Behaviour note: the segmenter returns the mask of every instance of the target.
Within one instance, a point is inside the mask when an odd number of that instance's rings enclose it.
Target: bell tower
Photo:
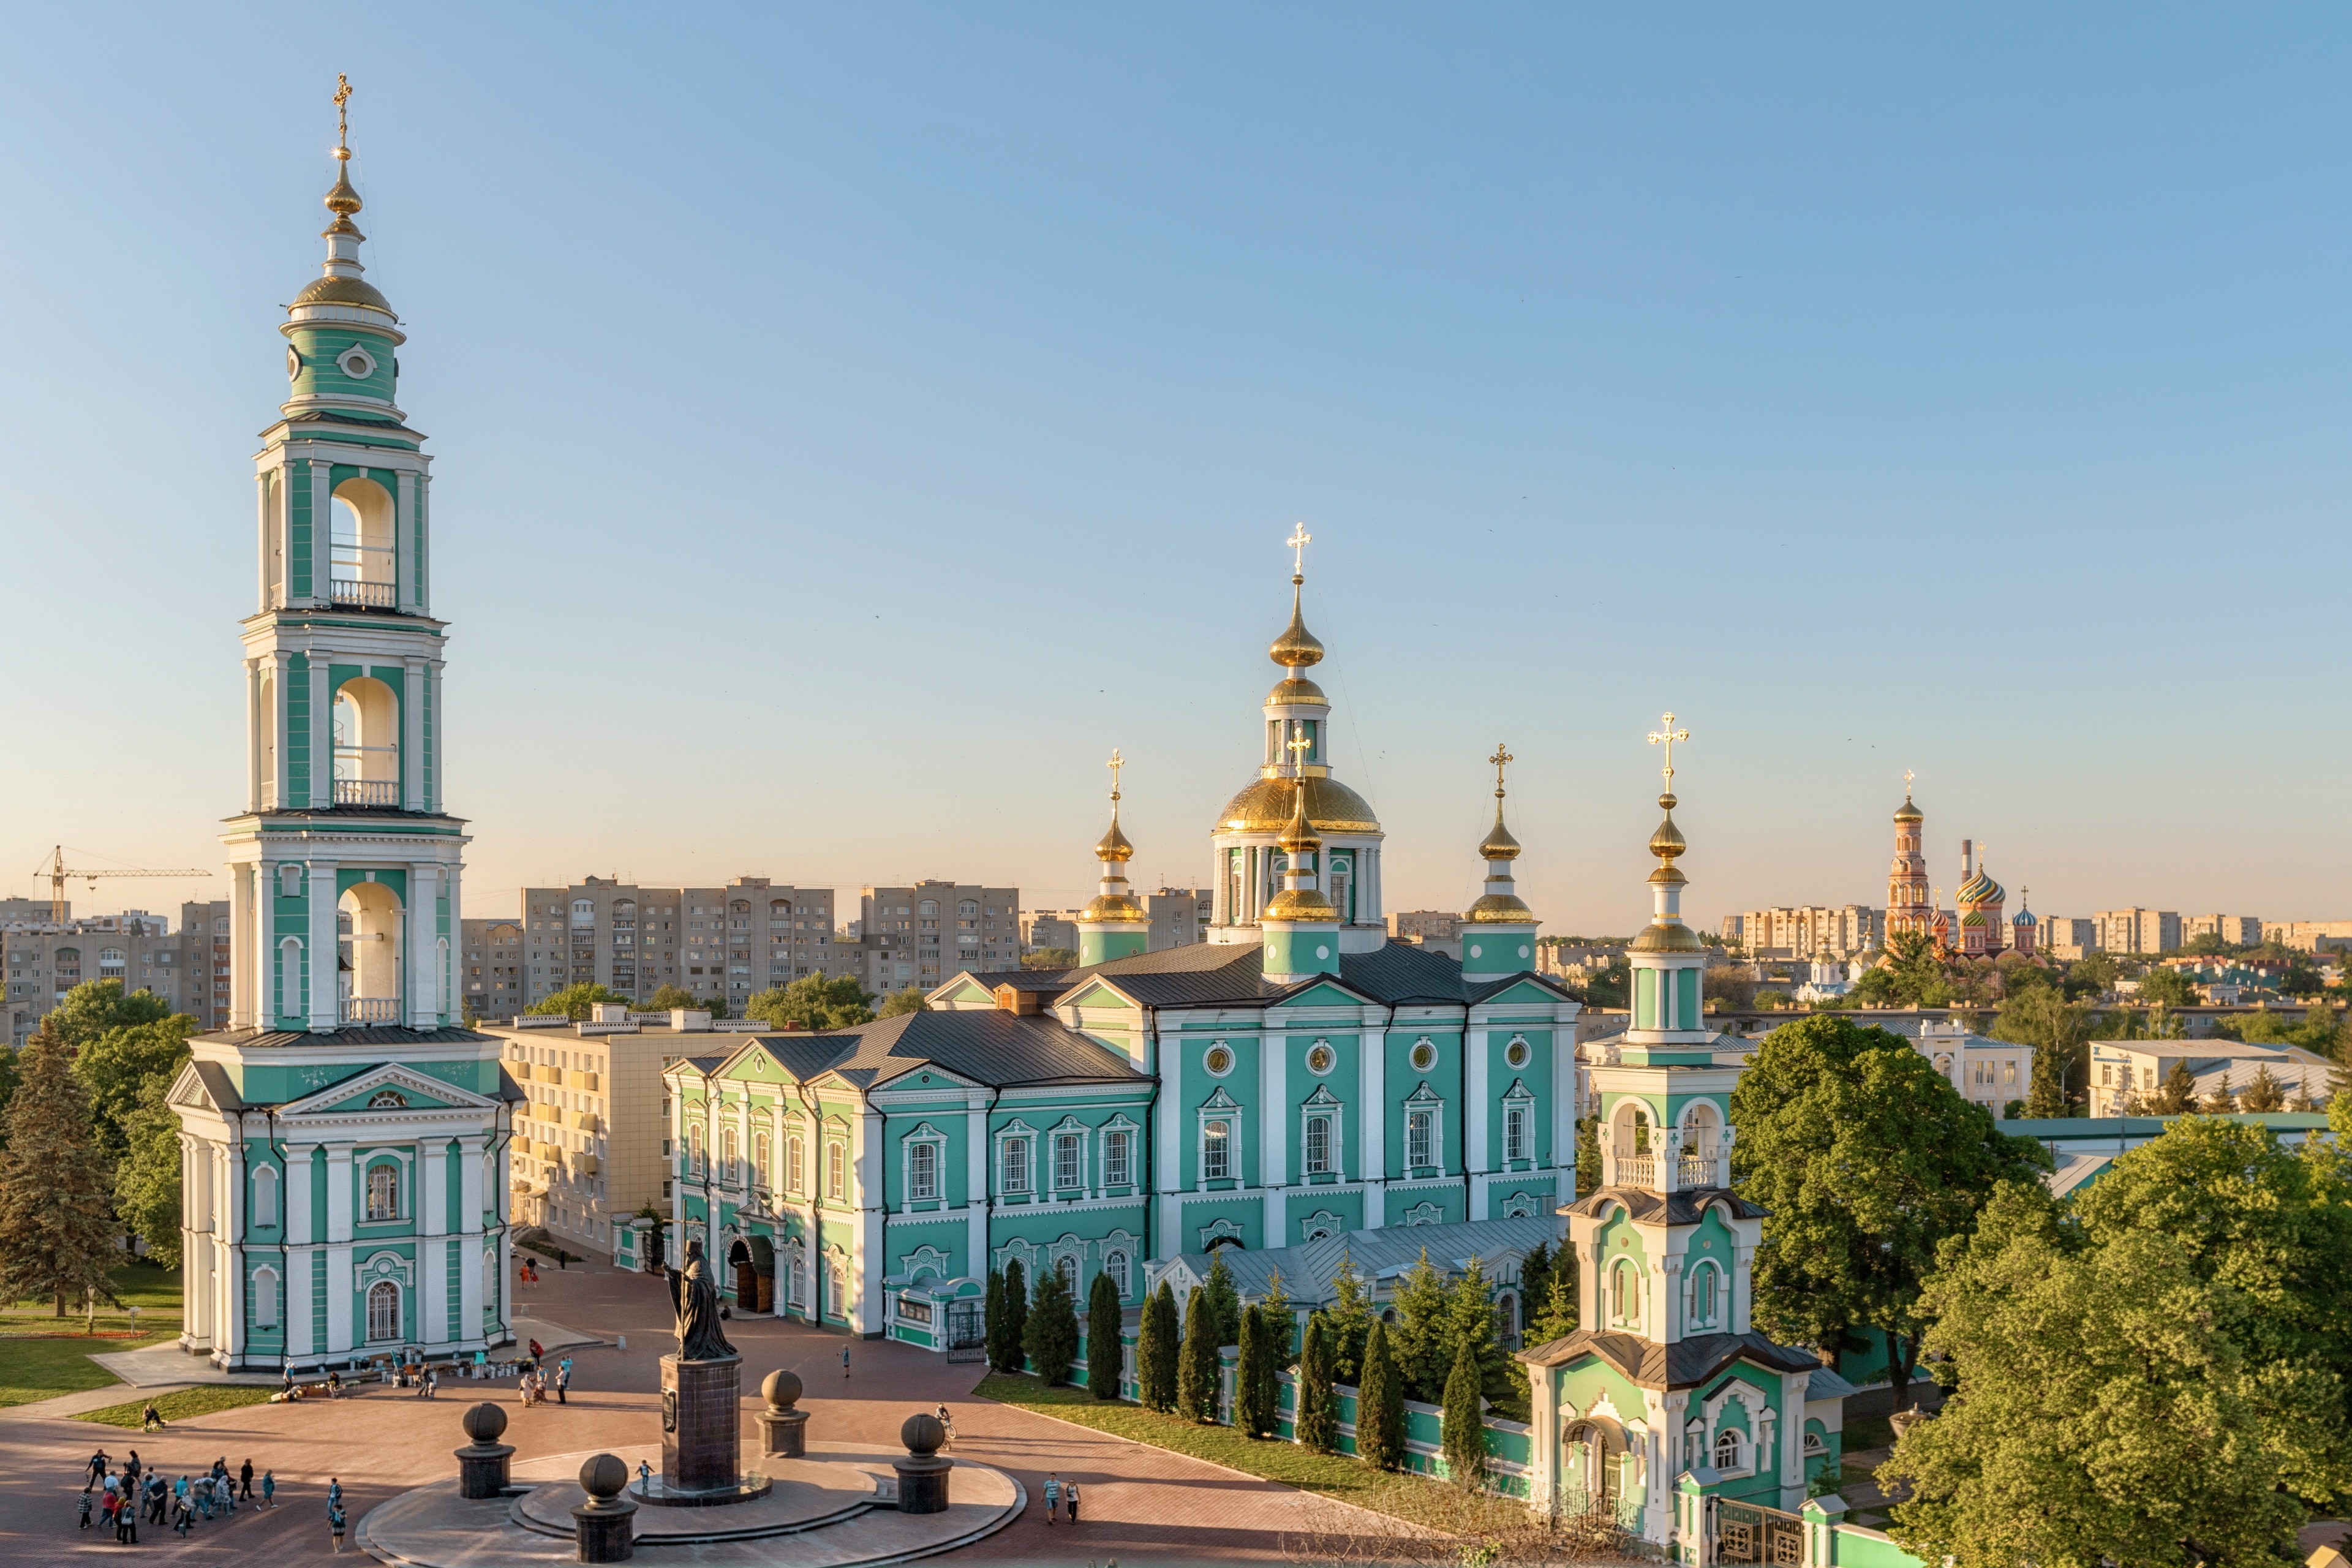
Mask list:
[[[442,680],[445,626],[431,615],[429,460],[397,404],[401,321],[360,260],[362,201],[349,177],[348,80],[338,79],[339,137],[322,271],[296,295],[282,324],[289,392],[257,457],[257,608],[242,624],[248,762],[247,800],[227,824],[234,915],[232,1029],[322,1033],[355,1026],[441,1027],[460,1018],[456,966],[464,825],[445,808]]]

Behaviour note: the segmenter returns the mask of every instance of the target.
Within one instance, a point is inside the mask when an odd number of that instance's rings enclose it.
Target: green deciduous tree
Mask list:
[[[2039,1143],[2002,1134],[1989,1113],[1965,1101],[1907,1040],[1837,1016],[1819,1016],[1777,1030],[1765,1038],[1732,1095],[1735,1180],[1740,1195],[1769,1212],[1754,1268],[1755,1319],[1768,1332],[1842,1352],[1852,1331],[1868,1325],[1886,1333],[1896,1407],[1904,1405],[1925,1325],[1918,1293],[1942,1241],[1973,1229],[1977,1211],[2000,1181],[2031,1177],[2048,1163]]]
[[[125,1125],[127,1149],[115,1172],[115,1200],[120,1224],[142,1238],[148,1256],[166,1269],[177,1269],[181,1260],[182,1187],[182,1154],[179,1121],[166,1101],[173,1078],[162,1076],[150,1078]]]
[[[146,990],[124,994],[121,981],[88,981],[73,988],[47,1018],[51,1028],[70,1052],[75,1075],[88,1093],[93,1117],[93,1136],[100,1152],[110,1162],[121,1160],[128,1146],[126,1124],[139,1104],[142,1089],[150,1078],[174,1076],[189,1054],[185,1040],[200,1027],[196,1017],[175,1012]]]
[[[110,1166],[93,1141],[87,1091],[71,1072],[70,1047],[44,1023],[21,1053],[21,1082],[9,1108],[7,1148],[0,1153],[0,1300],[50,1298],[59,1317],[89,1289],[112,1300],[107,1270],[117,1259]]]
[[[1464,1342],[1459,1348],[1444,1389],[1441,1450],[1450,1479],[1459,1486],[1473,1487],[1484,1484],[1486,1457],[1483,1426],[1483,1408],[1480,1392],[1481,1370],[1479,1358],[1472,1344]]]
[[[2178,968],[2160,965],[2150,969],[2141,981],[2138,995],[2145,1002],[2170,1008],[2194,1005],[2199,1001],[2195,986],[2187,974]]]
[[[1381,1469],[1396,1469],[1404,1452],[1404,1386],[1391,1349],[1386,1323],[1375,1319],[1368,1337],[1359,1392],[1356,1424],[1358,1454],[1365,1462]]]
[[[1079,956],[1075,950],[1065,947],[1045,947],[1023,955],[1022,967],[1028,970],[1059,970],[1077,967]]]
[[[793,1026],[814,1031],[846,1028],[873,1020],[873,996],[863,990],[854,976],[808,975],[757,994],[746,1005],[745,1016],[764,1022],[778,1029]]]
[[[929,1005],[922,991],[918,986],[910,985],[892,993],[883,999],[876,1016],[885,1018],[900,1015],[929,1010]]]
[[[2034,1052],[2025,1116],[2043,1120],[2071,1115],[2086,1095],[2091,1003],[2084,1001],[2068,1002],[2061,991],[2045,984],[2012,993],[1993,1027],[1994,1038],[2032,1047]]]
[[[1150,1409],[1165,1413],[1177,1407],[1181,1352],[1181,1325],[1171,1282],[1163,1279],[1147,1304],[1140,1325],[1138,1353],[1138,1370],[1142,1403]]]
[[[1297,1382],[1297,1408],[1294,1429],[1298,1442],[1315,1453],[1329,1454],[1338,1451],[1336,1376],[1331,1352],[1333,1334],[1324,1311],[1311,1313],[1305,1332]]]
[[[635,1006],[631,998],[599,984],[583,982],[570,985],[531,1005],[527,1010],[530,1014],[542,1016],[562,1016],[576,1021],[590,1019],[597,1005],[623,1005]]]
[[[2317,1391],[2306,1380],[2277,1378],[2247,1353],[2231,1329],[2246,1307],[2232,1289],[2200,1278],[2183,1237],[2136,1226],[2105,1245],[2073,1247],[2036,1185],[2019,1182],[1994,1201],[1976,1238],[1956,1241],[1927,1292],[1928,1345],[1955,1367],[1961,1393],[1937,1416],[1906,1432],[1877,1479],[1911,1489],[1887,1527],[1897,1542],[1920,1559],[1979,1568],[2114,1563],[2265,1568],[2291,1562],[2304,1508],[2277,1487],[2294,1442],[2282,1429],[2308,1419]]]
[[[1089,1389],[1098,1400],[1118,1399],[1124,1352],[1122,1342],[1123,1307],[1118,1287],[1107,1272],[1097,1272],[1091,1286],[1087,1320],[1087,1352]]]
[[[1063,1269],[1050,1266],[1041,1272],[1023,1331],[1022,1345],[1040,1381],[1049,1386],[1067,1382],[1079,1350],[1079,1327],[1073,1291]]]
[[[1179,1361],[1176,1397],[1177,1413],[1195,1422],[1208,1423],[1216,1421],[1219,1403],[1219,1351],[1222,1336],[1204,1287],[1190,1292],[1184,1310],[1182,1340]]]
[[[638,1005],[638,1010],[648,1012],[661,1012],[680,1009],[699,1010],[701,1004],[690,992],[674,984],[664,984]]]

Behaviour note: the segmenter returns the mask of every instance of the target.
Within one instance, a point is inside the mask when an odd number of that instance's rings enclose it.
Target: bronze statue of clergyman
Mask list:
[[[685,1269],[664,1268],[675,1311],[680,1359],[688,1361],[710,1361],[734,1358],[739,1354],[721,1331],[719,1294],[698,1239],[688,1242]]]

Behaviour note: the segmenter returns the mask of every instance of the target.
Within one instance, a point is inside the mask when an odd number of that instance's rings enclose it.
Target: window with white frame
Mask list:
[[[698,1177],[702,1173],[704,1163],[703,1131],[698,1122],[688,1127],[688,1175]]]
[[[1326,1111],[1308,1114],[1305,1121],[1304,1172],[1308,1174],[1328,1174],[1332,1169],[1332,1116]]]
[[[1003,1139],[1000,1155],[1001,1190],[1007,1194],[1027,1194],[1031,1187],[1030,1166],[1030,1140],[1024,1135]]]
[[[1056,1192],[1076,1190],[1083,1188],[1084,1135],[1078,1132],[1061,1132],[1055,1135],[1054,1143],[1055,1168],[1054,1185]]]
[[[939,1144],[927,1141],[919,1141],[908,1144],[908,1195],[911,1201],[933,1201],[939,1197]]]
[[[1431,1167],[1436,1163],[1437,1134],[1437,1111],[1433,1106],[1408,1109],[1406,1120],[1406,1164],[1412,1168]]]
[[[1715,1468],[1723,1471],[1740,1469],[1740,1439],[1737,1430],[1724,1430],[1717,1435],[1714,1447]]]
[[[757,1185],[773,1188],[771,1138],[764,1131],[754,1135],[751,1179]]]
[[[259,1329],[274,1329],[279,1326],[278,1275],[273,1268],[265,1266],[256,1270],[252,1278],[256,1327]]]
[[[1123,1130],[1114,1130],[1106,1134],[1104,1147],[1104,1182],[1107,1186],[1125,1186],[1132,1184],[1131,1157],[1131,1134]]]
[[[371,1342],[401,1339],[400,1287],[389,1280],[382,1280],[370,1287],[367,1296],[367,1338]]]
[[[1621,1325],[1638,1325],[1642,1317],[1640,1272],[1637,1266],[1629,1259],[1620,1258],[1612,1270],[1610,1300],[1612,1322]]]
[[[1202,1125],[1201,1172],[1203,1180],[1231,1179],[1232,1172],[1231,1144],[1232,1139],[1232,1122],[1222,1116],[1205,1119]]]
[[[721,1180],[731,1184],[739,1181],[738,1149],[738,1137],[734,1128],[725,1128],[721,1133]]]
[[[1129,1293],[1129,1264],[1127,1253],[1118,1249],[1105,1253],[1102,1270],[1110,1277],[1120,1296],[1125,1299]]]
[[[1702,1261],[1693,1268],[1689,1280],[1687,1310],[1688,1326],[1695,1328],[1716,1327],[1722,1304],[1722,1277],[1720,1269],[1711,1262]]]
[[[805,1140],[798,1132],[788,1136],[785,1141],[786,1161],[785,1183],[788,1191],[796,1194],[805,1191]]]
[[[1504,1109],[1504,1158],[1507,1161],[1526,1161],[1531,1159],[1529,1131],[1531,1121],[1530,1108],[1524,1104],[1507,1104]]]
[[[253,1179],[253,1222],[257,1226],[274,1227],[278,1224],[278,1178],[275,1167],[264,1165],[257,1168]]]
[[[841,1139],[834,1138],[826,1142],[826,1180],[825,1195],[829,1201],[842,1202],[846,1200],[846,1146]]]
[[[399,1170],[395,1164],[385,1163],[371,1166],[367,1173],[366,1217],[371,1222],[386,1222],[399,1219]]]

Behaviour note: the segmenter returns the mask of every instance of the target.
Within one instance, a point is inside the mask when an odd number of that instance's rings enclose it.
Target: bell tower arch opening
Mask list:
[[[341,936],[338,967],[341,996],[341,1022],[348,1024],[397,1024],[403,1022],[402,979],[404,970],[403,905],[388,885],[375,881],[354,882],[338,900],[339,925],[348,923],[348,931]]]
[[[331,599],[335,605],[394,610],[398,603],[394,499],[379,482],[370,478],[356,475],[339,483],[332,493],[330,546]]]

